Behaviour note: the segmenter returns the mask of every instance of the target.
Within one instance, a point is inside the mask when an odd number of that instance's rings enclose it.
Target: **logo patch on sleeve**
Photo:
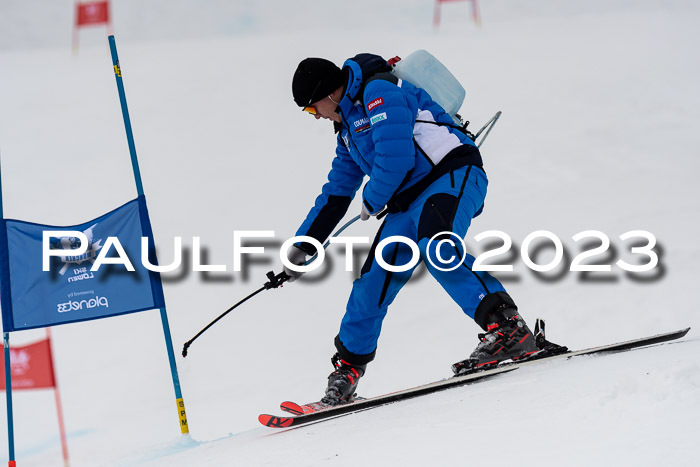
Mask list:
[[[376,107],[384,104],[383,99],[384,98],[380,97],[367,104],[367,110],[370,111],[374,108]]]
[[[376,115],[375,115],[370,118],[370,122],[372,126],[373,125],[379,122],[387,119],[386,113],[384,112],[381,113]]]

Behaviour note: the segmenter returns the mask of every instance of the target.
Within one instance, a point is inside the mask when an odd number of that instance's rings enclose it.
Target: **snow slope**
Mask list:
[[[193,273],[189,267],[166,277],[165,293],[176,350],[214,317],[265,282],[264,272],[279,268],[274,247],[245,274],[231,272],[233,230],[275,230],[279,242],[292,235],[307,212],[328,171],[334,140],[328,125],[303,116],[291,101],[290,78],[299,59],[322,55],[338,62],[363,50],[390,56],[425,48],[444,61],[469,92],[462,113],[477,128],[498,109],[504,114],[482,150],[491,184],[485,212],[471,226],[469,244],[478,252],[485,250],[472,236],[495,228],[512,236],[515,254],[496,258],[516,266],[503,280],[527,319],[546,318],[551,339],[577,349],[693,325],[684,342],[635,352],[535,366],[490,381],[284,433],[257,426],[257,413],[274,410],[282,399],[305,401],[321,396],[338,326],[352,281],[337,252],[331,254],[334,266],[325,278],[295,284],[260,295],[210,329],[178,363],[192,437],[181,438],[157,311],[53,328],[54,349],[73,465],[353,465],[459,465],[492,462],[496,455],[516,456],[523,465],[660,465],[691,465],[700,412],[699,321],[693,293],[697,286],[700,191],[697,186],[700,109],[697,52],[699,7],[692,1],[611,0],[578,2],[493,0],[482,4],[483,27],[471,25],[465,4],[445,5],[441,30],[431,28],[432,1],[355,2],[359,9],[348,12],[333,3],[315,1],[250,3],[215,1],[139,2],[113,1],[115,30],[143,179],[161,262],[170,263],[175,235],[191,251],[193,236],[200,236],[210,264],[227,264],[227,273]],[[0,149],[5,217],[66,226],[92,219],[136,196],[109,54],[99,27],[81,34],[80,55],[70,56],[70,10],[46,1],[7,1],[0,6]],[[465,357],[475,345],[477,329],[426,274],[415,278],[396,299],[386,320],[377,358],[362,381],[361,394],[374,395],[446,377],[451,363]],[[570,237],[592,228],[607,234],[616,250],[598,262],[639,261],[619,235],[639,228],[654,233],[660,245],[660,266],[643,278],[620,270],[581,277],[564,269],[583,248]],[[23,466],[61,465],[53,396],[47,391],[15,392],[16,456]],[[548,274],[533,274],[517,253],[528,233],[547,229],[563,240],[568,255],[563,266]],[[347,235],[373,235],[379,223],[369,222],[349,228]],[[16,346],[44,337],[41,331],[12,333]],[[546,264],[552,251],[544,249],[536,260]],[[360,210],[356,199],[347,218]],[[517,439],[516,451],[504,440]]]

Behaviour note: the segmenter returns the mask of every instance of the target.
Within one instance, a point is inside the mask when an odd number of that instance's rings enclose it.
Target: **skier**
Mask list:
[[[515,303],[498,280],[485,272],[470,270],[475,258],[466,253],[459,241],[448,242],[450,231],[464,239],[472,219],[482,212],[488,182],[478,148],[426,91],[394,76],[386,60],[376,55],[362,53],[345,61],[342,69],[326,59],[309,57],[300,62],[293,76],[292,89],[296,104],[317,119],[331,119],[337,136],[336,153],[328,179],[296,235],[312,237],[323,243],[347,211],[365,176],[370,177],[362,192],[361,220],[376,216],[385,205],[389,213],[377,233],[359,278],[355,280],[335,344],[337,352],[332,359],[335,370],[329,377],[323,404],[334,405],[352,400],[360,378],[375,355],[382,322],[390,305],[415,268],[404,272],[391,272],[380,267],[375,257],[377,243],[390,236],[403,236],[416,243],[429,271],[452,298],[486,333],[478,335],[481,340],[462,368],[487,368],[507,359],[517,359],[539,352],[533,335],[518,312]],[[390,265],[406,265],[414,255],[407,244],[396,242],[383,249],[383,259]],[[286,254],[291,264],[300,265],[315,252],[315,246],[305,242],[291,247]],[[292,282],[302,273],[283,267]],[[452,265],[457,265],[464,256],[463,264],[450,271]]]

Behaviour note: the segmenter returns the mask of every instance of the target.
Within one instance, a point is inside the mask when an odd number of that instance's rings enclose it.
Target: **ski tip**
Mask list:
[[[263,425],[268,427],[277,428],[285,428],[291,426],[293,422],[293,418],[287,417],[279,417],[265,414],[261,414],[258,418],[259,422]]]
[[[304,414],[304,408],[298,404],[294,402],[289,401],[285,401],[280,404],[280,408],[281,410],[296,416]]]

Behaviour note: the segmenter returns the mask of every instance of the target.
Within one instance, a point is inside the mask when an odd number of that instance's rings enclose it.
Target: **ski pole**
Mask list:
[[[264,285],[229,308],[196,334],[196,335],[185,343],[183,347],[182,356],[186,357],[190,346],[196,339],[217,322],[237,307],[264,290],[279,287],[290,278],[284,271],[276,275],[271,271],[267,273],[268,281]],[[330,243],[330,239],[336,237],[361,217],[357,215],[340,228],[324,243],[323,248],[326,249]],[[318,257],[318,252],[303,264],[308,265]]]
[[[272,288],[276,288],[280,286],[290,278],[284,271],[276,275],[271,271],[267,273],[268,281],[261,287],[229,308],[201,330],[192,338],[186,342],[183,347],[182,356],[186,357],[190,346],[196,339],[217,322],[240,305],[264,290],[267,290]]]
[[[492,118],[488,120],[476,134],[474,140],[478,139],[481,133],[486,129],[486,132],[481,140],[477,145],[479,149],[487,137],[493,127],[500,117],[502,113],[501,111],[498,111]]]

